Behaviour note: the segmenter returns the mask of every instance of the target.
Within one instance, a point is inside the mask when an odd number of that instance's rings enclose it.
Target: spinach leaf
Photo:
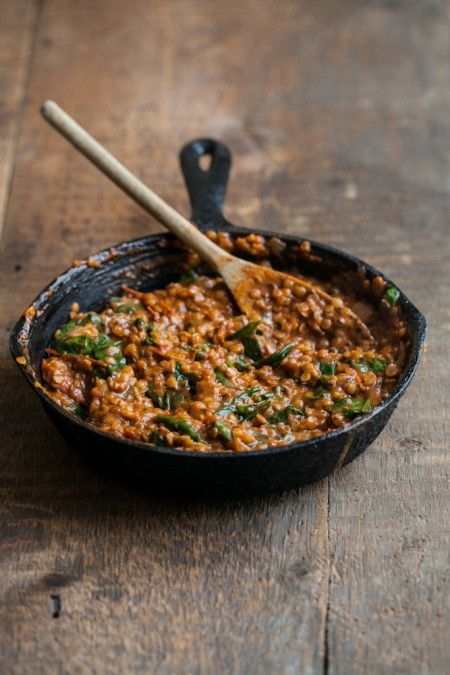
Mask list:
[[[349,407],[345,409],[346,416],[352,417],[357,414],[370,412],[371,408],[370,399],[352,398],[351,403]]]
[[[77,403],[73,409],[72,411],[74,415],[75,415],[81,419],[86,420],[88,416],[88,412],[87,411],[81,404]]]
[[[191,391],[192,394],[195,394],[196,390],[197,379],[194,374],[186,374],[183,372],[181,364],[177,362],[175,366],[174,374],[178,383]]]
[[[304,416],[304,412],[302,410],[291,405],[289,405],[277,412],[267,418],[268,423],[273,424],[288,423],[290,414],[301,416]]]
[[[157,416],[156,418],[156,422],[164,425],[169,429],[178,433],[182,435],[186,435],[193,439],[194,441],[198,442],[202,441],[201,437],[196,429],[184,419],[179,417]]]
[[[175,367],[174,374],[177,381],[178,382],[184,384],[184,386],[189,387],[189,377],[183,372],[181,364],[178,362],[176,362]]]
[[[153,431],[150,435],[150,442],[155,445],[165,447],[165,439],[163,435],[155,431]]]
[[[250,365],[242,355],[238,355],[234,363],[235,368],[240,372],[246,372],[250,369]]]
[[[211,343],[209,342],[204,342],[200,347],[195,353],[194,358],[196,360],[201,361],[206,359],[206,353],[209,349],[211,347]]]
[[[240,338],[252,336],[256,330],[261,321],[253,321],[248,323],[239,329],[227,338],[227,340],[242,339]]]
[[[152,401],[155,407],[161,408],[162,410],[163,406],[163,402],[162,397],[159,396],[156,392],[153,386],[154,385],[149,385],[147,389],[146,394]]]
[[[222,421],[219,420],[214,423],[214,426],[217,431],[218,436],[222,439],[226,441],[231,441],[232,439],[232,431],[230,427]]]
[[[236,405],[236,409],[235,413],[239,419],[244,420],[251,420],[255,418],[257,414],[260,414],[266,410],[270,407],[270,400],[264,400],[248,404],[239,403]]]
[[[185,396],[183,391],[170,389],[163,395],[162,400],[162,405],[161,407],[172,412],[185,400]]]
[[[216,368],[214,371],[215,377],[217,381],[218,382],[223,385],[228,385],[228,378],[223,372]]]
[[[110,302],[113,310],[116,313],[122,313],[131,314],[137,311],[143,311],[144,307],[138,302],[130,302],[130,300],[126,298],[116,297],[112,297]]]
[[[155,407],[172,412],[186,399],[183,391],[168,389],[162,396],[158,396],[153,386],[149,385],[147,389],[146,394],[152,401]]]
[[[244,336],[242,339],[242,342],[244,346],[244,352],[246,356],[254,361],[259,361],[262,356],[262,350],[261,346],[259,342],[256,338],[251,336],[249,337]]]
[[[240,372],[246,372],[250,369],[250,365],[246,359],[241,355],[238,355],[233,363],[232,358],[228,357],[227,356],[226,363],[229,367],[233,367],[235,368]]]
[[[112,341],[109,336],[100,334],[95,337],[87,335],[67,335],[71,328],[67,328],[68,324],[55,333],[54,346],[60,353],[64,353],[83,356],[87,356],[103,362],[108,358],[112,358],[114,363],[106,363],[105,365],[108,373],[116,372],[122,369],[126,364],[126,360],[119,349],[122,346],[120,341]],[[107,351],[111,348],[116,348],[115,352],[107,356]]]
[[[346,397],[343,398],[335,401],[331,407],[331,411],[334,412],[341,409],[346,407],[347,406],[351,403],[351,400]]]
[[[197,273],[194,269],[192,269],[185,271],[180,277],[179,282],[183,285],[187,285],[193,282],[198,278],[198,274]]]
[[[89,323],[93,324],[97,326],[101,325],[102,323],[101,318],[97,313],[93,312],[90,312],[81,320],[80,325],[86,325]]]
[[[355,368],[361,372],[369,372],[369,368],[367,364],[364,359],[360,359],[358,360],[350,360],[349,363]]]
[[[353,367],[357,369],[361,372],[368,372],[371,370],[375,373],[379,374],[383,373],[385,369],[388,364],[388,361],[379,358],[375,358],[367,361],[367,363],[364,359],[354,360],[350,360],[349,362]]]
[[[152,345],[154,342],[154,334],[153,336],[155,326],[152,322],[146,326],[146,334],[147,334],[143,342],[144,342],[145,345]]]
[[[235,397],[216,411],[216,415],[221,416],[226,416],[227,414],[235,412],[236,408],[236,404],[246,398],[250,397],[262,389],[258,386],[255,387],[243,392]]]
[[[333,404],[331,411],[342,410],[343,414],[351,419],[358,414],[370,412],[371,408],[370,400],[368,399],[345,397],[347,398],[340,399]]]
[[[72,320],[60,327],[55,333],[55,341],[64,339],[69,331],[73,330],[75,328],[79,325],[75,320]]]
[[[320,399],[324,396],[329,393],[327,388],[323,387],[324,386],[319,386],[312,392],[308,392],[307,397],[311,399],[316,400]]]
[[[320,362],[319,365],[319,369],[322,375],[325,376],[331,376],[335,374],[335,362]]]
[[[126,360],[122,353],[118,352],[112,356],[114,363],[108,363],[106,367],[107,373],[110,375],[121,370],[126,364]]]
[[[375,358],[376,359],[369,360],[369,365],[371,369],[374,373],[379,374],[383,373],[386,368],[389,362],[383,359]]]
[[[282,362],[288,355],[296,345],[296,342],[291,342],[279,350],[264,358],[259,360],[255,363],[255,367],[259,368],[266,365],[275,365]]]
[[[400,292],[395,286],[389,285],[386,289],[384,295],[385,299],[392,305],[394,305],[398,300],[400,296]]]

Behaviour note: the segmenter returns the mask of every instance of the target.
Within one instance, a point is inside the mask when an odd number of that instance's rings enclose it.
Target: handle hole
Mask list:
[[[199,166],[202,171],[207,172],[210,170],[212,162],[212,154],[210,153],[204,153],[199,159]]]

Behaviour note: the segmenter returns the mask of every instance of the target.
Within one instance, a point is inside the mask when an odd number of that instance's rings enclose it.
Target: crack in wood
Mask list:
[[[331,486],[329,477],[327,477],[327,516],[326,520],[327,532],[327,553],[328,569],[327,571],[328,581],[326,589],[326,603],[324,629],[324,646],[323,669],[324,675],[328,675],[329,671],[329,625],[330,603],[331,579],[331,574],[332,570],[331,563],[331,552],[330,529],[330,500]]]

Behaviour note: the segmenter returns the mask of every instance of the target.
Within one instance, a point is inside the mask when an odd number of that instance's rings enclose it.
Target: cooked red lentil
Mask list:
[[[252,291],[257,319],[239,314],[221,278],[198,275],[193,269],[163,289],[142,293],[125,287],[121,297],[113,297],[104,311],[83,313],[74,304],[69,321],[55,332],[53,344],[42,364],[43,376],[55,401],[103,431],[127,438],[183,450],[240,452],[314,438],[342,426],[355,417],[367,413],[389,394],[402,370],[406,348],[406,328],[396,305],[398,291],[379,278],[373,279],[371,291],[381,299],[382,314],[371,305],[332,286],[315,282],[311,290],[291,279],[282,286],[254,287]],[[236,248],[257,257],[267,255],[278,240],[267,241],[255,234],[237,240]],[[349,306],[359,314],[371,331],[367,335],[356,329]],[[228,235],[212,234],[223,248],[230,248]],[[333,296],[329,300],[319,289]]]

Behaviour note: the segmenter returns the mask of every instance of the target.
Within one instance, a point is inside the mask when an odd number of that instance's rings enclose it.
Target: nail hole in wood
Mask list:
[[[49,613],[52,618],[59,618],[61,610],[61,600],[59,595],[54,594],[50,594],[48,602],[48,607]]]

